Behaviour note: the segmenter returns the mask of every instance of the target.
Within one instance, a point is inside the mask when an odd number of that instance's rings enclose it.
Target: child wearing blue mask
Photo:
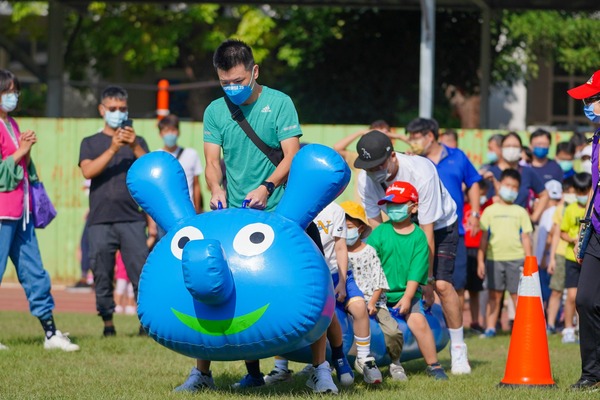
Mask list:
[[[351,201],[346,201],[340,204],[346,214],[346,221],[347,231],[346,242],[348,250],[348,267],[352,272],[355,282],[363,293],[369,315],[377,321],[383,333],[387,351],[392,361],[389,367],[389,371],[393,380],[404,381],[408,379],[400,361],[403,345],[403,334],[399,327],[397,322],[391,315],[387,307],[387,297],[385,292],[390,289],[385,275],[381,267],[381,263],[374,248],[363,241],[373,232],[369,225],[364,208],[358,203]]]
[[[368,238],[368,244],[374,248],[381,262],[381,266],[386,276],[390,290],[386,293],[387,299],[387,306],[394,309],[405,318],[408,326],[415,338],[427,365],[426,373],[438,380],[448,380],[447,375],[438,361],[434,337],[425,317],[421,304],[422,294],[421,285],[428,285],[429,253],[426,236],[422,229],[412,222],[410,216],[417,212],[418,196],[417,190],[408,182],[397,181],[387,188],[385,197],[379,201],[379,205],[386,205],[389,220],[379,225]]]
[[[532,244],[530,235],[533,230],[530,218],[526,210],[522,207],[514,203],[518,195],[521,178],[520,173],[515,169],[508,169],[502,171],[499,184],[498,198],[496,202],[485,209],[481,217],[481,226],[482,234],[478,256],[478,274],[480,278],[486,278],[489,295],[485,332],[481,335],[482,339],[496,336],[496,327],[501,301],[504,291],[508,290],[515,305],[517,301],[518,285],[525,256],[532,256]]]

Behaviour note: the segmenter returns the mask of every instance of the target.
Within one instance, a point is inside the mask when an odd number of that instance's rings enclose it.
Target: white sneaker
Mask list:
[[[275,368],[265,376],[264,379],[266,385],[273,385],[282,382],[288,382],[292,381],[292,375],[293,371],[285,369]]]
[[[468,361],[467,352],[467,346],[464,342],[463,344],[452,345],[450,350],[451,354],[451,370],[452,374],[458,375],[463,374],[471,374],[471,368]]]
[[[399,381],[408,381],[408,378],[404,369],[402,365],[401,364],[391,363],[389,367],[390,374],[392,378],[392,380]]]
[[[0,350],[8,350],[9,348],[1,343],[0,344]]]
[[[313,370],[313,372],[305,384],[312,389],[314,393],[325,393],[338,394],[338,387],[334,384],[329,363],[326,361]]]
[[[382,375],[375,362],[374,357],[370,356],[362,358],[356,358],[354,366],[357,371],[363,374],[363,378],[366,383],[372,384],[376,384],[381,383],[383,379]]]
[[[125,314],[128,315],[134,315],[138,312],[137,311],[135,306],[126,306],[125,309]]]
[[[124,309],[123,306],[119,305],[116,305],[115,308],[115,313],[118,314],[122,314],[124,313]]]
[[[56,333],[49,339],[45,337],[44,348],[47,350],[59,349],[68,352],[79,351],[80,347],[77,345],[72,343],[68,337],[69,333],[64,334],[60,331],[56,329]]]
[[[299,376],[305,376],[307,377],[311,376],[314,371],[314,367],[313,365],[309,363],[303,369],[297,373],[295,374]]]
[[[562,332],[562,343],[567,344],[577,343],[577,339],[574,328],[564,328]]]
[[[195,367],[193,367],[188,377],[184,383],[173,390],[176,392],[198,392],[206,389],[215,390],[216,388],[212,375],[204,375]]]

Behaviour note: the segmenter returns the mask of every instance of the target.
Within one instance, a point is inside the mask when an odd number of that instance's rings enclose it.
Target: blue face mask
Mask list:
[[[509,203],[513,203],[516,199],[518,196],[518,192],[504,186],[501,186],[499,193],[499,195],[505,202]]]
[[[253,89],[255,81],[253,80],[254,70],[253,68],[252,72],[252,76],[249,85],[230,84],[230,85],[223,86],[223,90],[233,104],[238,105],[242,104],[251,96]]]
[[[350,228],[352,229],[347,229],[347,233],[346,240],[347,245],[350,246],[354,245],[358,240],[360,236],[360,234],[358,228]]]
[[[178,137],[177,135],[172,133],[168,133],[168,134],[163,135],[163,141],[166,147],[173,147],[176,145]]]
[[[400,222],[406,220],[409,216],[408,204],[401,204],[387,203],[387,214],[389,218],[392,222]]]
[[[488,151],[486,157],[488,162],[490,163],[494,163],[498,161],[498,157],[497,153],[496,153],[492,151]]]
[[[18,95],[15,93],[6,93],[1,96],[0,103],[0,107],[3,111],[8,112],[9,112],[13,111],[16,107],[18,103]]]
[[[586,204],[588,200],[588,196],[586,195],[577,195],[577,202],[581,205],[586,205]]]
[[[108,111],[110,110],[106,110],[104,115],[104,119],[105,121],[111,128],[116,129],[121,126],[122,122],[126,120],[128,117],[128,112],[122,112],[118,110],[116,110],[113,112]]]
[[[533,154],[538,158],[543,159],[547,157],[549,150],[549,148],[539,147],[534,147],[532,151]]]
[[[561,160],[557,162],[561,168],[563,172],[567,172],[573,169],[573,161],[567,160]]]
[[[584,106],[584,113],[588,119],[594,123],[600,123],[600,115],[595,114],[594,111],[594,107],[596,103],[593,103],[588,105]]]

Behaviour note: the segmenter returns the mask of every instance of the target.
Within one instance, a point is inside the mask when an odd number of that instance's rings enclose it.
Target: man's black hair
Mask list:
[[[107,86],[103,91],[101,95],[101,100],[103,100],[107,98],[110,98],[120,100],[127,100],[128,96],[128,95],[127,91],[123,88],[119,86]]]
[[[245,43],[236,39],[228,39],[221,44],[216,50],[213,56],[213,65],[215,69],[219,69],[225,71],[227,71],[241,64],[244,65],[246,71],[250,71],[255,64],[253,56],[252,49]]]
[[[573,186],[577,192],[588,192],[592,185],[592,178],[591,174],[584,172],[580,172],[573,175]]]
[[[439,125],[435,119],[417,118],[409,122],[406,127],[406,133],[420,133],[424,135],[429,132],[432,132],[435,140],[437,141],[439,136]]]
[[[518,170],[510,168],[503,170],[500,177],[500,182],[506,178],[510,178],[514,179],[518,181],[519,185],[521,184],[521,175]]]
[[[559,142],[556,147],[556,154],[562,152],[572,155],[570,156],[574,156],[576,151],[576,146],[573,142],[569,141],[562,141],[564,142]]]
[[[564,193],[566,193],[570,188],[574,188],[574,175],[564,179],[562,184],[563,192]]]
[[[545,136],[549,141],[551,143],[551,133],[543,129],[537,129],[531,134],[530,138],[530,142],[535,138],[543,136]]]
[[[480,190],[482,190],[487,191],[487,190],[489,187],[489,183],[487,179],[482,179],[478,182]]]
[[[458,136],[457,132],[453,129],[445,129],[443,133],[442,132],[442,136],[448,136],[452,137],[458,144]]]
[[[7,70],[0,69],[0,93],[6,92],[10,89],[11,83],[14,85],[14,91],[20,91],[21,87],[18,78],[11,72]]]

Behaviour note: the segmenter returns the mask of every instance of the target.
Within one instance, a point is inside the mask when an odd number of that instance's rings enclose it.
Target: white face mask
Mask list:
[[[347,233],[346,240],[347,245],[350,246],[354,245],[358,240],[360,238],[360,234],[358,228],[349,228],[351,229],[347,229]]]
[[[592,161],[590,160],[583,160],[585,161],[581,161],[581,172],[592,173]]]
[[[515,147],[505,147],[507,148],[502,148],[502,156],[506,161],[510,163],[519,161],[521,158],[521,148]]]
[[[577,197],[575,193],[567,193],[563,195],[563,199],[566,204],[571,204],[577,201]]]

